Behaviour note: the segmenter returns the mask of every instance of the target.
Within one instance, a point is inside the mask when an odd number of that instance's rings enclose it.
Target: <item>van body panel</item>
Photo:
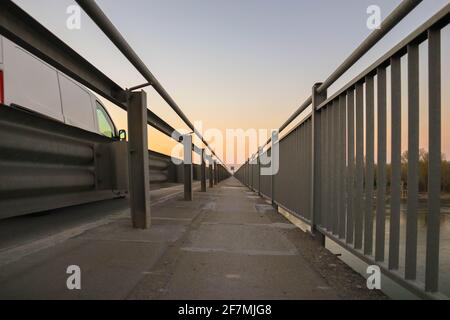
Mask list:
[[[92,103],[92,97],[90,93],[80,85],[59,72],[59,83],[60,87],[64,120],[66,124],[78,127],[91,132],[98,132],[97,127],[97,123],[95,119],[96,116],[94,112],[95,107]]]
[[[82,129],[102,135],[99,125],[97,110],[97,102],[105,109],[106,115],[113,128],[114,136],[118,135],[112,119],[102,104],[93,93],[82,85],[46,63],[4,37],[0,36],[0,68],[3,72],[4,82],[4,105],[16,105],[28,110]]]
[[[0,36],[0,66],[3,62],[3,38],[4,37]],[[0,67],[1,69],[1,65]]]
[[[3,47],[4,61],[3,65],[4,77],[5,104],[15,104],[55,119],[64,121],[62,110],[57,71],[45,63],[19,47],[7,39],[3,38]]]

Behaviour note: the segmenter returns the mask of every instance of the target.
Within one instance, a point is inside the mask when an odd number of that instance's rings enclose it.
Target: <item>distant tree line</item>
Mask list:
[[[419,165],[418,163],[419,170],[418,174],[419,182],[419,192],[423,193],[428,191],[428,176],[429,154],[426,150],[422,149],[419,152]],[[441,170],[441,184],[442,192],[450,193],[450,161],[446,160],[446,157],[443,153],[442,157]],[[401,179],[404,184],[405,189],[407,187],[408,177],[408,151],[405,151],[401,157]],[[386,168],[387,172],[387,187],[390,188],[391,184],[391,179],[392,165],[388,163]],[[375,186],[377,181],[376,177],[377,171],[375,166]]]

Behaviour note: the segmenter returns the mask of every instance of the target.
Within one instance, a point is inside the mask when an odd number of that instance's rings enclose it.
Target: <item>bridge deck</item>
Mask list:
[[[97,299],[330,299],[381,298],[379,294],[365,290],[365,280],[354,272],[275,211],[265,202],[232,178],[203,194],[196,192],[194,202],[184,202],[178,197],[156,205],[152,209],[153,227],[148,231],[133,231],[127,211],[109,217],[78,232],[66,232],[12,249],[22,258],[2,262],[0,250],[0,299],[14,298]],[[79,265],[82,272],[82,291],[69,291],[66,287],[66,268],[70,265]]]

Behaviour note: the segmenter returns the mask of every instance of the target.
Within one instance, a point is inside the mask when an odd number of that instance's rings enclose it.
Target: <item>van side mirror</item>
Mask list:
[[[126,141],[127,139],[127,134],[126,130],[123,130],[123,129],[119,131],[119,137],[120,141]]]

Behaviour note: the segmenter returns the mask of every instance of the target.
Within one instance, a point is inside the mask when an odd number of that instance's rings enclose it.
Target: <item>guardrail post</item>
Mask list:
[[[319,164],[321,160],[321,145],[320,147],[321,139],[320,135],[321,129],[321,115],[317,108],[319,105],[327,99],[327,92],[319,93],[317,89],[322,85],[318,83],[313,86],[312,91],[312,139],[311,162],[312,166],[311,185],[311,231],[314,236],[320,237],[319,240],[324,246],[325,242],[325,238],[321,233],[317,232],[317,228],[321,211],[321,199],[320,195],[321,189],[321,172]]]
[[[279,163],[275,163],[274,158],[275,160],[275,153],[279,152],[279,132],[277,131],[273,131],[272,133],[272,137],[271,158],[271,202],[273,207],[278,211],[278,205],[276,204],[275,195],[275,177],[277,173],[276,170],[279,168],[275,167],[279,165]]]
[[[214,172],[213,177],[214,185],[217,185],[218,184],[217,173],[217,163],[214,159]]]
[[[201,192],[205,192],[207,191],[206,176],[206,161],[205,156],[206,158],[205,149],[202,149],[201,160]]]
[[[221,182],[220,175],[220,169],[221,165],[219,164],[217,164],[217,174],[216,172],[217,178],[217,183],[219,184]]]
[[[193,168],[192,145],[192,135],[183,135],[184,157],[184,201],[193,201],[193,186],[192,188],[193,180]]]
[[[146,229],[150,227],[151,220],[150,213],[150,189],[149,168],[148,145],[147,120],[147,97],[145,91],[139,92],[132,92],[129,97],[128,118],[129,142],[128,146],[129,158],[129,198],[133,228],[140,229]]]
[[[214,187],[214,180],[213,175],[214,177],[213,168],[213,162],[211,157],[209,160],[209,187],[212,188]]]
[[[258,195],[261,196],[261,163],[261,159],[260,159],[262,155],[263,151],[262,147],[258,148],[257,164],[258,166]]]

